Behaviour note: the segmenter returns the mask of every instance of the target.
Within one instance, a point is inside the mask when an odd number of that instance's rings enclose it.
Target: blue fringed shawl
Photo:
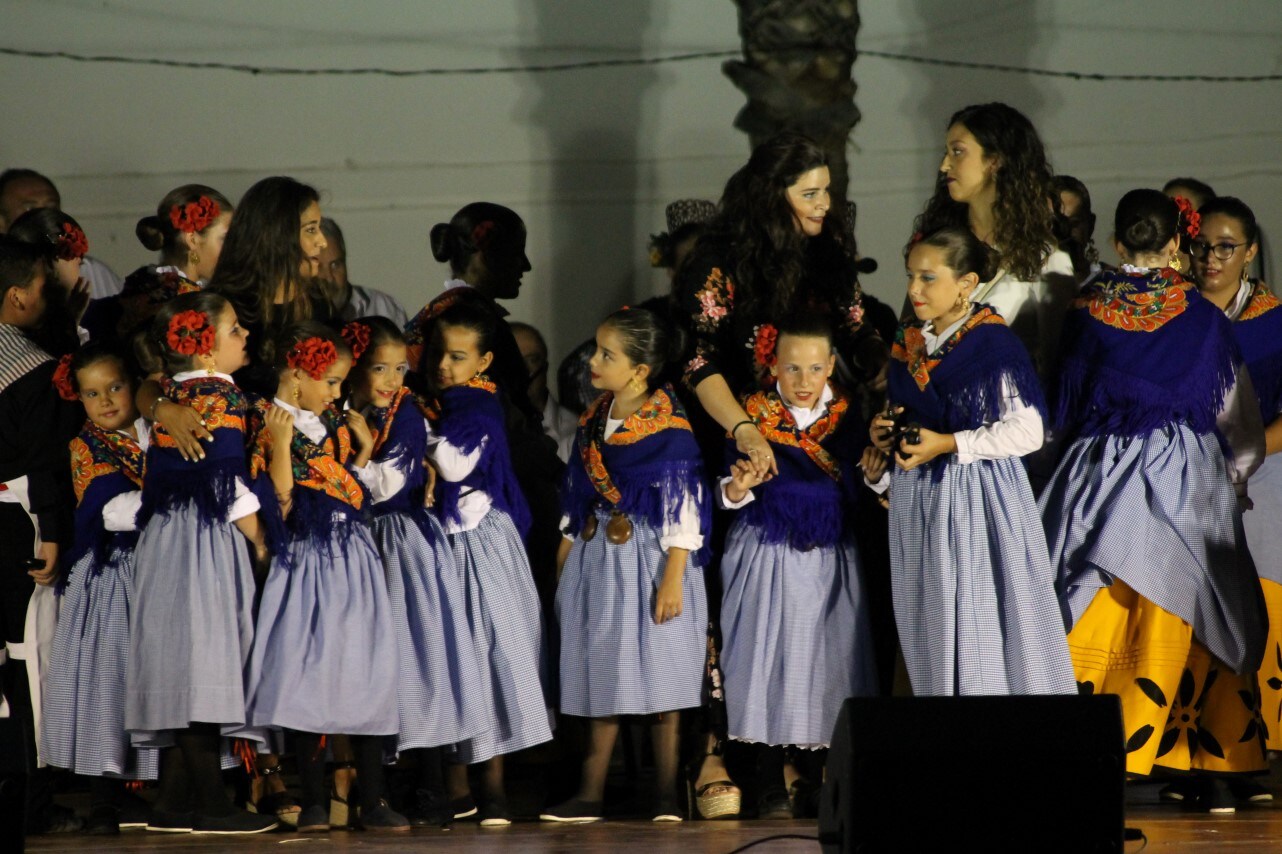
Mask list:
[[[245,437],[247,397],[235,385],[220,378],[211,376],[192,379],[181,383],[165,382],[161,386],[168,399],[195,409],[202,417],[214,440],[202,444],[206,457],[195,462],[182,459],[172,439],[158,423],[154,427],[154,438],[147,455],[142,507],[139,514],[139,528],[143,527],[154,513],[167,511],[187,503],[193,503],[199,517],[205,522],[225,522],[234,498],[237,478],[249,484]]]
[[[1264,425],[1270,425],[1282,412],[1282,309],[1282,303],[1261,283],[1256,283],[1250,301],[1232,326],[1232,331],[1246,365],[1260,405]]]
[[[922,347],[920,322],[904,324],[898,330],[887,377],[889,405],[905,407],[907,418],[933,431],[944,433],[972,430],[999,421],[1005,382],[1014,394],[1045,417],[1046,405],[1033,363],[1023,344],[990,307],[978,304],[970,320],[944,343],[935,354],[924,356],[918,351]],[[917,364],[916,379],[910,369]]]
[[[484,444],[477,466],[461,481],[438,480],[439,499],[435,504],[446,523],[460,523],[459,501],[465,491],[480,489],[490,496],[492,505],[508,513],[523,539],[528,532],[531,522],[530,511],[515,476],[506,431],[503,409],[495,387],[489,382],[448,387],[441,395],[441,414],[436,431],[444,441],[465,454],[469,454]]]
[[[138,531],[110,532],[104,526],[103,511],[111,500],[121,495],[141,488],[144,470],[144,455],[137,442],[120,433],[110,434],[91,422],[86,422],[80,434],[70,444],[73,485],[78,502],[75,513],[75,536],[71,550],[64,558],[66,567],[74,566],[85,554],[93,551],[96,564],[101,565],[113,547],[131,548],[137,543]]]
[[[569,520],[565,533],[576,536],[598,505],[616,509],[656,530],[679,522],[687,501],[695,502],[706,545],[690,557],[697,566],[705,564],[711,511],[703,481],[703,467],[699,449],[684,410],[670,385],[655,389],[648,400],[606,440],[603,432],[614,398],[608,391],[597,398],[581,417],[575,444],[579,459],[568,464],[562,488],[562,507]]]
[[[397,493],[378,503],[371,503],[370,510],[375,518],[394,513],[404,513],[417,525],[428,542],[433,542],[438,535],[439,528],[432,525],[428,517],[430,512],[423,504],[426,475],[424,466],[427,444],[427,431],[423,415],[413,402],[409,389],[402,388],[390,406],[385,408],[374,408],[367,417],[375,439],[375,448],[372,461],[392,466],[405,476],[406,482]]]
[[[759,428],[765,423],[764,433],[771,444],[779,471],[778,475],[753,489],[755,499],[739,511],[743,521],[759,530],[763,542],[773,544],[785,542],[792,547],[801,550],[834,545],[844,539],[846,514],[855,498],[851,485],[860,482],[854,466],[867,440],[862,425],[849,415],[848,402],[842,395],[831,400],[827,416],[818,420],[805,431],[799,430],[794,419],[775,391],[754,393],[745,403],[746,411]],[[829,458],[821,464],[802,447],[801,436],[814,441]],[[727,459],[730,463],[741,457],[733,440],[727,440]]]
[[[1228,390],[1233,386],[1240,359],[1229,322],[1222,312],[1171,270],[1155,270],[1141,275],[1118,271],[1105,271],[1084,290],[1065,319],[1062,341],[1062,366],[1055,398],[1054,425],[1068,436],[1138,436],[1170,424],[1185,423],[1198,434],[1212,431]]]

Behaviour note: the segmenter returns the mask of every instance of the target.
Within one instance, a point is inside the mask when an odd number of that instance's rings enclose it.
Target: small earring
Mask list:
[[[296,383],[293,388],[293,398],[296,404],[301,400],[301,386]]]
[[[1178,249],[1177,252],[1172,255],[1168,265],[1171,269],[1177,272],[1180,272],[1182,268],[1182,263],[1179,256]]]
[[[199,258],[198,254],[194,251],[189,251],[188,260],[189,266],[194,266],[199,263]]]

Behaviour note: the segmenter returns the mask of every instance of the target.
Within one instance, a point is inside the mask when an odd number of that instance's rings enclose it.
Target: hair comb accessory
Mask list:
[[[287,357],[287,366],[292,369],[302,370],[314,380],[320,380],[338,360],[337,348],[332,342],[319,337],[315,336],[297,342],[290,350]]]
[[[1200,233],[1200,214],[1193,207],[1191,201],[1181,196],[1175,196],[1174,200],[1179,210],[1179,223],[1176,231],[1184,231],[1188,239],[1195,239]]]
[[[215,331],[209,321],[208,315],[204,312],[190,310],[177,313],[170,320],[166,336],[166,345],[173,351],[182,355],[209,355],[212,351],[215,340]]]
[[[72,359],[72,354],[66,354],[60,359],[52,377],[52,383],[62,400],[73,401],[78,398],[72,384],[70,367]]]
[[[83,257],[87,253],[89,246],[86,236],[80,228],[70,223],[62,223],[62,233],[50,237],[56,248],[56,254],[59,259],[68,261]]]
[[[184,205],[175,205],[170,209],[169,216],[175,230],[189,234],[203,231],[220,216],[221,210],[219,204],[203,194],[197,201],[188,203]]]
[[[347,342],[353,353],[353,360],[359,361],[368,348],[370,343],[371,331],[369,325],[356,321],[351,321],[344,325],[340,333],[341,337]]]

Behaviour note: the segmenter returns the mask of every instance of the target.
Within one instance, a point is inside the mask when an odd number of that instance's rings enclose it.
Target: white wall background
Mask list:
[[[56,180],[67,210],[85,225],[94,252],[123,274],[150,259],[133,235],[133,226],[173,185],[200,180],[235,198],[261,176],[288,173],[323,190],[323,208],[345,227],[352,280],[391,291],[416,311],[447,277],[426,248],[429,228],[468,201],[483,199],[509,204],[528,222],[533,268],[512,313],[547,331],[556,357],[588,335],[604,312],[667,287],[645,262],[646,235],[662,229],[664,203],[686,195],[714,198],[748,152],[747,139],[730,125],[744,101],[714,60],[576,71],[421,77],[279,77],[0,55],[0,166],[36,167]],[[860,251],[881,260],[881,270],[865,279],[867,290],[899,304],[899,250],[931,189],[948,115],[968,103],[1002,99],[1026,112],[1039,128],[1056,170],[1080,177],[1091,188],[1100,222],[1095,239],[1105,246],[1115,202],[1125,190],[1189,173],[1251,203],[1265,228],[1282,236],[1282,83],[1094,82],[930,67],[865,56],[854,67],[863,119],[852,135],[850,196],[858,201]],[[736,10],[729,0],[229,0],[215,3],[165,0],[0,0],[0,47],[292,67],[473,68],[738,48]],[[1051,69],[1130,74],[1275,74],[1282,71],[1282,2],[1239,0],[1221,5],[1189,0],[1031,0],[967,4],[942,0],[863,0],[859,48]]]

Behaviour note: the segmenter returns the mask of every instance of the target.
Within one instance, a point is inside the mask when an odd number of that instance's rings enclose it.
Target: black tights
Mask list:
[[[320,734],[292,731],[292,735],[301,788],[303,810],[313,806],[327,807],[328,796],[324,781],[325,769],[325,757]],[[378,807],[383,796],[383,736],[365,736],[349,735],[359,782],[360,806],[363,812],[370,813]]]
[[[194,809],[199,814],[207,816],[223,816],[235,812],[235,807],[227,796],[223,781],[220,760],[220,732],[215,724],[197,723],[175,733],[176,746],[162,750],[159,770],[160,792],[156,807],[164,812],[184,813]]]

